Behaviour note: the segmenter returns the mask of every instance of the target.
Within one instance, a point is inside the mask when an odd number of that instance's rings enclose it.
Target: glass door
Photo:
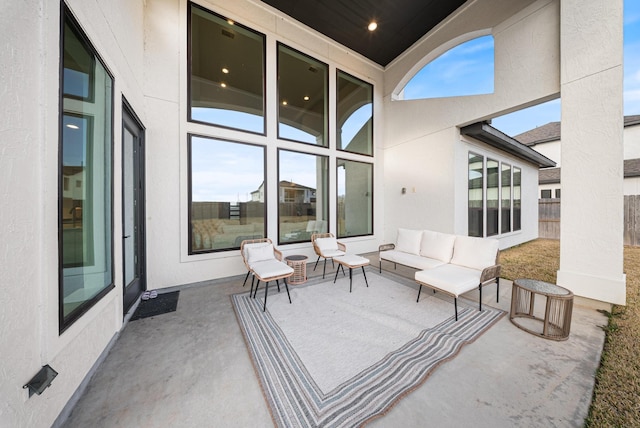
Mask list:
[[[145,189],[144,176],[144,129],[133,112],[125,101],[123,108],[122,153],[123,213],[123,263],[124,285],[124,314],[126,314],[141,292],[146,289],[145,270],[144,200]]]

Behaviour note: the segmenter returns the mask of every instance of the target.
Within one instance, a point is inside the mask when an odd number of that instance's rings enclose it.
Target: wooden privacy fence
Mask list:
[[[624,245],[640,246],[640,195],[633,195],[629,196],[624,196]]]
[[[539,199],[539,238],[560,239],[560,215],[561,199]],[[640,246],[640,195],[632,195],[628,196],[624,196],[624,222],[623,239],[624,245],[636,246]]]
[[[560,239],[560,199],[539,199],[539,238]]]

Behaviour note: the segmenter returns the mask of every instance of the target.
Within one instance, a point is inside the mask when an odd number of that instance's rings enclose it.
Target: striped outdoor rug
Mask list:
[[[484,306],[480,313],[475,302],[458,301],[459,321],[454,321],[453,301],[439,294],[422,293],[420,302],[416,303],[417,287],[412,281],[389,274],[367,270],[369,288],[365,286],[364,278],[354,270],[353,292],[349,294],[349,278],[340,277],[335,284],[330,280],[299,286],[290,286],[292,303],[290,305],[285,291],[278,293],[275,286],[270,286],[266,312],[262,311],[263,287],[258,291],[258,298],[252,300],[246,292],[232,296],[235,311],[275,423],[282,427],[354,427],[387,411],[405,394],[419,386],[440,363],[454,357],[464,344],[472,342],[504,315],[503,311]]]

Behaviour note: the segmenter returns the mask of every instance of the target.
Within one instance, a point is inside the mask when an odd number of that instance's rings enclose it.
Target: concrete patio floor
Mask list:
[[[242,291],[242,276],[178,287],[181,291],[176,312],[129,322],[123,329],[111,350],[97,370],[66,420],[57,423],[67,427],[270,427],[273,423],[235,316],[229,296]],[[506,315],[476,341],[464,347],[456,358],[439,366],[424,384],[401,399],[387,414],[370,422],[370,427],[449,427],[471,425],[478,427],[581,427],[587,414],[604,340],[604,331],[599,327],[608,321],[593,303],[576,297],[570,336],[567,341],[558,342],[536,337],[514,326]],[[484,288],[482,303],[509,311],[512,283],[501,280],[500,302],[496,304],[495,284]],[[310,262],[307,273],[315,278],[323,273],[321,263],[315,273]],[[371,269],[378,269],[377,253],[363,255],[372,261]],[[396,274],[413,277],[413,270],[398,267]],[[464,296],[477,302],[477,290]],[[393,265],[385,263],[384,268],[393,270]],[[354,281],[359,277],[354,270]],[[333,273],[329,263],[327,271]]]

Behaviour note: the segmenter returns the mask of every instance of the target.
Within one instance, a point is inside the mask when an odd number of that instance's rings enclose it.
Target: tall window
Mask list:
[[[337,76],[337,149],[367,155],[373,155],[373,86],[339,70]]]
[[[264,99],[265,59],[265,36],[230,20],[208,11],[194,4],[190,4],[189,37],[190,95],[189,120],[265,134],[265,103]]]
[[[328,231],[328,157],[283,150],[281,148],[278,152],[278,172],[279,180],[278,191],[279,243],[309,242],[312,233]]]
[[[507,233],[511,231],[511,166],[502,162],[501,171],[501,233]]]
[[[517,167],[513,167],[513,230],[517,231],[521,230],[521,169]]]
[[[368,163],[373,155],[373,85],[336,68],[335,93],[329,93],[329,65],[275,40],[276,60],[270,73],[266,72],[266,36],[203,7],[189,0],[187,29],[188,87],[188,131],[206,135],[188,134],[189,190],[188,251],[190,255],[238,249],[242,240],[267,236],[267,201],[277,202],[278,228],[268,234],[277,237],[278,244],[309,243],[312,233],[329,231],[329,210],[338,210],[338,235],[351,236],[372,234],[373,165]],[[254,144],[223,140],[209,134],[201,124],[230,128],[246,133],[266,135],[267,119],[277,126],[277,139],[261,142],[252,137]],[[329,151],[329,102],[331,97],[336,107],[331,113],[335,121],[336,149],[364,162],[337,160],[335,150]],[[329,201],[329,181],[336,175],[328,167],[335,160],[338,164],[338,201]],[[267,100],[266,75],[273,76],[277,85],[273,100]],[[274,143],[278,157],[271,166],[266,148]],[[274,117],[267,118],[267,103],[278,106]],[[277,170],[277,177],[269,173],[275,182],[267,183],[267,171]],[[72,189],[75,181],[65,180],[65,188]]]
[[[189,138],[190,170],[190,254],[224,250],[239,249],[242,240],[265,237],[266,212],[265,207],[265,147],[191,135]]]
[[[484,183],[484,158],[480,155],[469,153],[468,164],[468,230],[469,236],[480,237],[484,236],[483,220],[484,210],[484,197],[483,193]]]
[[[494,236],[511,232],[521,230],[521,168],[513,166],[503,162],[469,152],[468,175],[468,234],[475,237]]]
[[[373,165],[368,163],[337,159],[337,231],[338,237],[360,236],[373,234]]]
[[[112,240],[112,127],[113,79],[66,7],[63,14],[62,38],[63,42],[61,81],[60,145],[61,149],[59,187],[60,284],[59,293],[59,327],[62,332],[92,306],[113,287]]]
[[[487,167],[486,202],[487,207],[486,210],[486,220],[487,236],[493,236],[499,234],[498,223],[499,197],[499,162],[488,158],[486,169]]]
[[[328,66],[325,64],[282,44],[278,44],[278,137],[284,139],[328,147]]]

